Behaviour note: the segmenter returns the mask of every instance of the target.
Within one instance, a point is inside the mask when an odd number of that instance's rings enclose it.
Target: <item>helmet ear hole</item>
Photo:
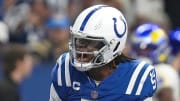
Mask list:
[[[118,48],[120,44],[120,42],[118,42],[113,50],[114,53]]]
[[[100,54],[96,56],[96,58],[92,61],[95,63],[102,63],[104,60],[102,55]]]

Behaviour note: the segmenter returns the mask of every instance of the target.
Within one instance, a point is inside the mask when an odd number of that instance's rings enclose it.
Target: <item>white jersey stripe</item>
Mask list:
[[[152,98],[153,97],[149,97],[144,100],[145,101],[153,101]]]
[[[62,101],[58,95],[52,83],[51,85],[50,92],[50,96],[49,101]]]
[[[58,77],[58,85],[61,86],[62,86],[62,80],[61,71],[62,59],[62,55],[61,55],[57,62],[58,62],[59,65],[57,79]]]
[[[133,73],[130,81],[128,85],[128,87],[126,91],[126,94],[131,94],[135,84],[137,78],[140,72],[146,63],[147,62],[144,61],[140,62]]]
[[[65,61],[65,76],[66,86],[69,87],[71,86],[70,71],[69,70],[69,53],[67,53]]]
[[[140,81],[138,88],[136,92],[136,95],[140,95],[141,92],[145,81],[148,76],[149,72],[155,67],[152,66],[148,66]]]

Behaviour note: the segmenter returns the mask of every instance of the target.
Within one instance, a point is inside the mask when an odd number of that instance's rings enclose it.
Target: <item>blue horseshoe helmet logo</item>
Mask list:
[[[120,18],[122,21],[124,25],[125,26],[124,31],[123,33],[119,33],[117,30],[117,23],[116,25],[117,19],[115,18],[113,18],[114,22],[114,31],[117,37],[121,38],[125,35],[126,31],[126,26],[127,28],[126,23],[123,19],[123,18],[120,17]]]

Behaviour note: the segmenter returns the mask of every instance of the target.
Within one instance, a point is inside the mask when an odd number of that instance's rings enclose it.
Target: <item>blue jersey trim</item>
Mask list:
[[[61,64],[57,63],[56,64],[54,68],[53,67],[52,76],[52,80],[53,78],[52,82],[55,89],[59,97],[64,101],[65,100],[66,101],[66,99],[68,95],[67,90],[65,84],[65,75],[64,70],[65,72],[65,66],[64,68],[65,61],[66,53],[62,55],[61,61],[62,63]],[[62,82],[62,86],[59,86],[58,83],[58,77],[57,79],[58,73],[58,68],[61,68],[61,73],[62,79],[61,77]]]
[[[52,81],[55,83],[57,83],[57,75],[59,64],[57,62],[53,69],[51,75]]]
[[[61,67],[61,73],[62,81],[62,85],[65,86],[66,85],[65,78],[65,60],[66,54],[63,54],[63,56],[61,62],[62,62]]]

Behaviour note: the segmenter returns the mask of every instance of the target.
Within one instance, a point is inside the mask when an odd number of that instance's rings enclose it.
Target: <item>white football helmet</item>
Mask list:
[[[75,21],[74,25],[70,28],[71,32],[70,50],[71,62],[78,70],[82,71],[86,71],[91,69],[92,68],[96,68],[106,64],[110,62],[116,57],[121,54],[121,53],[125,46],[125,44],[127,37],[127,24],[125,19],[123,15],[120,11],[115,8],[105,5],[96,5],[86,9],[82,12],[80,14]]]

